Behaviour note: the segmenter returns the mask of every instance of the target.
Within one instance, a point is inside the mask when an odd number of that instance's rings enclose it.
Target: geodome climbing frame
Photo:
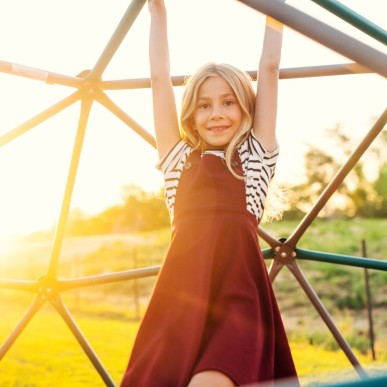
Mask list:
[[[81,106],[79,122],[60,212],[53,241],[50,260],[45,274],[36,280],[18,280],[10,278],[0,278],[0,289],[10,289],[35,294],[34,299],[22,318],[0,347],[0,360],[4,357],[22,332],[44,304],[49,301],[63,319],[81,346],[106,385],[115,386],[114,382],[74,319],[61,297],[61,293],[68,290],[157,275],[159,267],[151,267],[70,279],[60,279],[57,275],[62,243],[87,125],[92,105],[95,100],[120,119],[152,146],[155,147],[155,139],[105,94],[104,90],[119,90],[150,87],[150,79],[126,79],[101,81],[104,71],[109,63],[145,4],[147,0],[132,0],[128,8],[105,48],[93,68],[76,76],[69,76],[0,60],[0,71],[12,75],[26,77],[75,89],[73,93],[0,137],[0,146],[3,146],[72,105],[79,102]],[[359,375],[360,379],[367,379],[367,375],[356,357],[297,263],[298,260],[310,260],[387,271],[387,261],[331,254],[305,250],[297,246],[300,239],[341,183],[374,140],[383,129],[387,121],[387,110],[385,110],[337,173],[325,189],[311,209],[287,238],[278,239],[259,226],[258,233],[271,247],[263,252],[266,259],[273,259],[268,273],[273,282],[284,266],[288,268],[300,285]],[[332,49],[353,61],[347,64],[281,69],[280,74],[281,79],[367,73],[375,73],[387,78],[387,55],[342,33],[287,4],[274,0],[238,0],[256,10],[273,17],[293,29]],[[381,42],[387,45],[387,32],[346,7],[337,1],[329,0],[312,0],[340,18]],[[182,85],[185,76],[172,76],[173,82],[176,86]],[[248,71],[253,78],[257,75],[255,71]],[[382,379],[387,384],[387,378]]]

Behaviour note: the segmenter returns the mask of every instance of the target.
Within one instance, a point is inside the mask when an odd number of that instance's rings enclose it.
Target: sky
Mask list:
[[[129,4],[129,0],[14,0],[0,2],[0,60],[72,76],[93,67],[116,28]],[[277,169],[277,177],[280,182],[293,182],[303,178],[303,155],[308,143],[324,145],[323,131],[339,124],[356,140],[362,138],[385,108],[387,94],[386,79],[374,74],[287,80],[280,80],[278,123],[278,139],[282,150]],[[78,121],[79,107],[77,103],[8,144],[0,148],[0,240],[14,234],[22,234],[54,226],[59,214]],[[256,70],[259,58],[265,19],[263,15],[235,0],[165,0],[168,10],[171,59],[171,71],[173,75],[189,75],[205,62],[213,61],[230,63],[244,70]],[[157,152],[124,124],[98,103],[94,103],[88,125],[71,205],[71,209],[80,209],[88,214],[93,214],[122,201],[123,187],[134,184],[148,191],[159,191],[163,185],[162,175],[155,168]],[[0,135],[4,134],[72,93],[74,89],[0,73]],[[103,80],[149,77],[148,48],[149,16],[146,4],[104,73]],[[281,67],[286,68],[353,62],[285,26]],[[124,90],[107,92],[110,98],[148,131],[154,134],[150,90]],[[302,0],[288,0],[287,3],[379,50],[386,53],[386,47],[310,1]],[[379,26],[386,28],[387,1],[383,0],[341,0],[345,4]],[[176,88],[177,102],[181,95],[181,88]]]

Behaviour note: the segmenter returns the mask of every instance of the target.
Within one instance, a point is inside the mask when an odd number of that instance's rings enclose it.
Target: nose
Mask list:
[[[222,111],[221,106],[214,105],[211,112],[211,119],[217,120],[223,117],[223,115]]]

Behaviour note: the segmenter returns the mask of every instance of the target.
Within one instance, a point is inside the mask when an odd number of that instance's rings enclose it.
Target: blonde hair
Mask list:
[[[226,164],[231,173],[237,178],[242,180],[246,177],[237,174],[232,166],[232,158],[235,151],[243,142],[248,136],[252,127],[255,108],[256,95],[252,85],[252,80],[249,74],[240,70],[229,64],[210,62],[199,68],[199,70],[186,81],[182,98],[182,102],[180,118],[180,127],[182,138],[196,150],[204,150],[204,143],[197,130],[195,130],[193,117],[195,110],[199,89],[206,79],[210,77],[220,76],[229,84],[233,91],[242,110],[242,120],[240,128],[227,146],[225,154]],[[265,202],[265,209],[262,220],[268,222],[281,218],[285,201],[285,197],[281,188],[275,184],[270,184],[267,196]]]
[[[194,127],[193,115],[195,110],[198,92],[200,87],[208,77],[221,76],[231,87],[237,99],[242,111],[242,121],[239,129],[226,148],[225,158],[227,167],[234,176],[240,179],[245,178],[236,173],[233,168],[231,163],[234,152],[238,147],[247,137],[252,126],[254,114],[256,96],[251,83],[251,77],[246,73],[228,64],[210,62],[201,67],[195,74],[190,77],[186,83],[182,98],[182,103],[180,119],[180,126],[182,138],[195,149],[204,150],[204,143]]]

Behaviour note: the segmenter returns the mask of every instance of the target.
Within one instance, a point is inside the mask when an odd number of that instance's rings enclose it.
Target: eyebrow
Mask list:
[[[231,97],[236,98],[235,94],[231,93],[226,93],[219,96],[222,98]],[[197,100],[208,100],[212,98],[209,97],[203,96],[205,97],[198,97]]]

